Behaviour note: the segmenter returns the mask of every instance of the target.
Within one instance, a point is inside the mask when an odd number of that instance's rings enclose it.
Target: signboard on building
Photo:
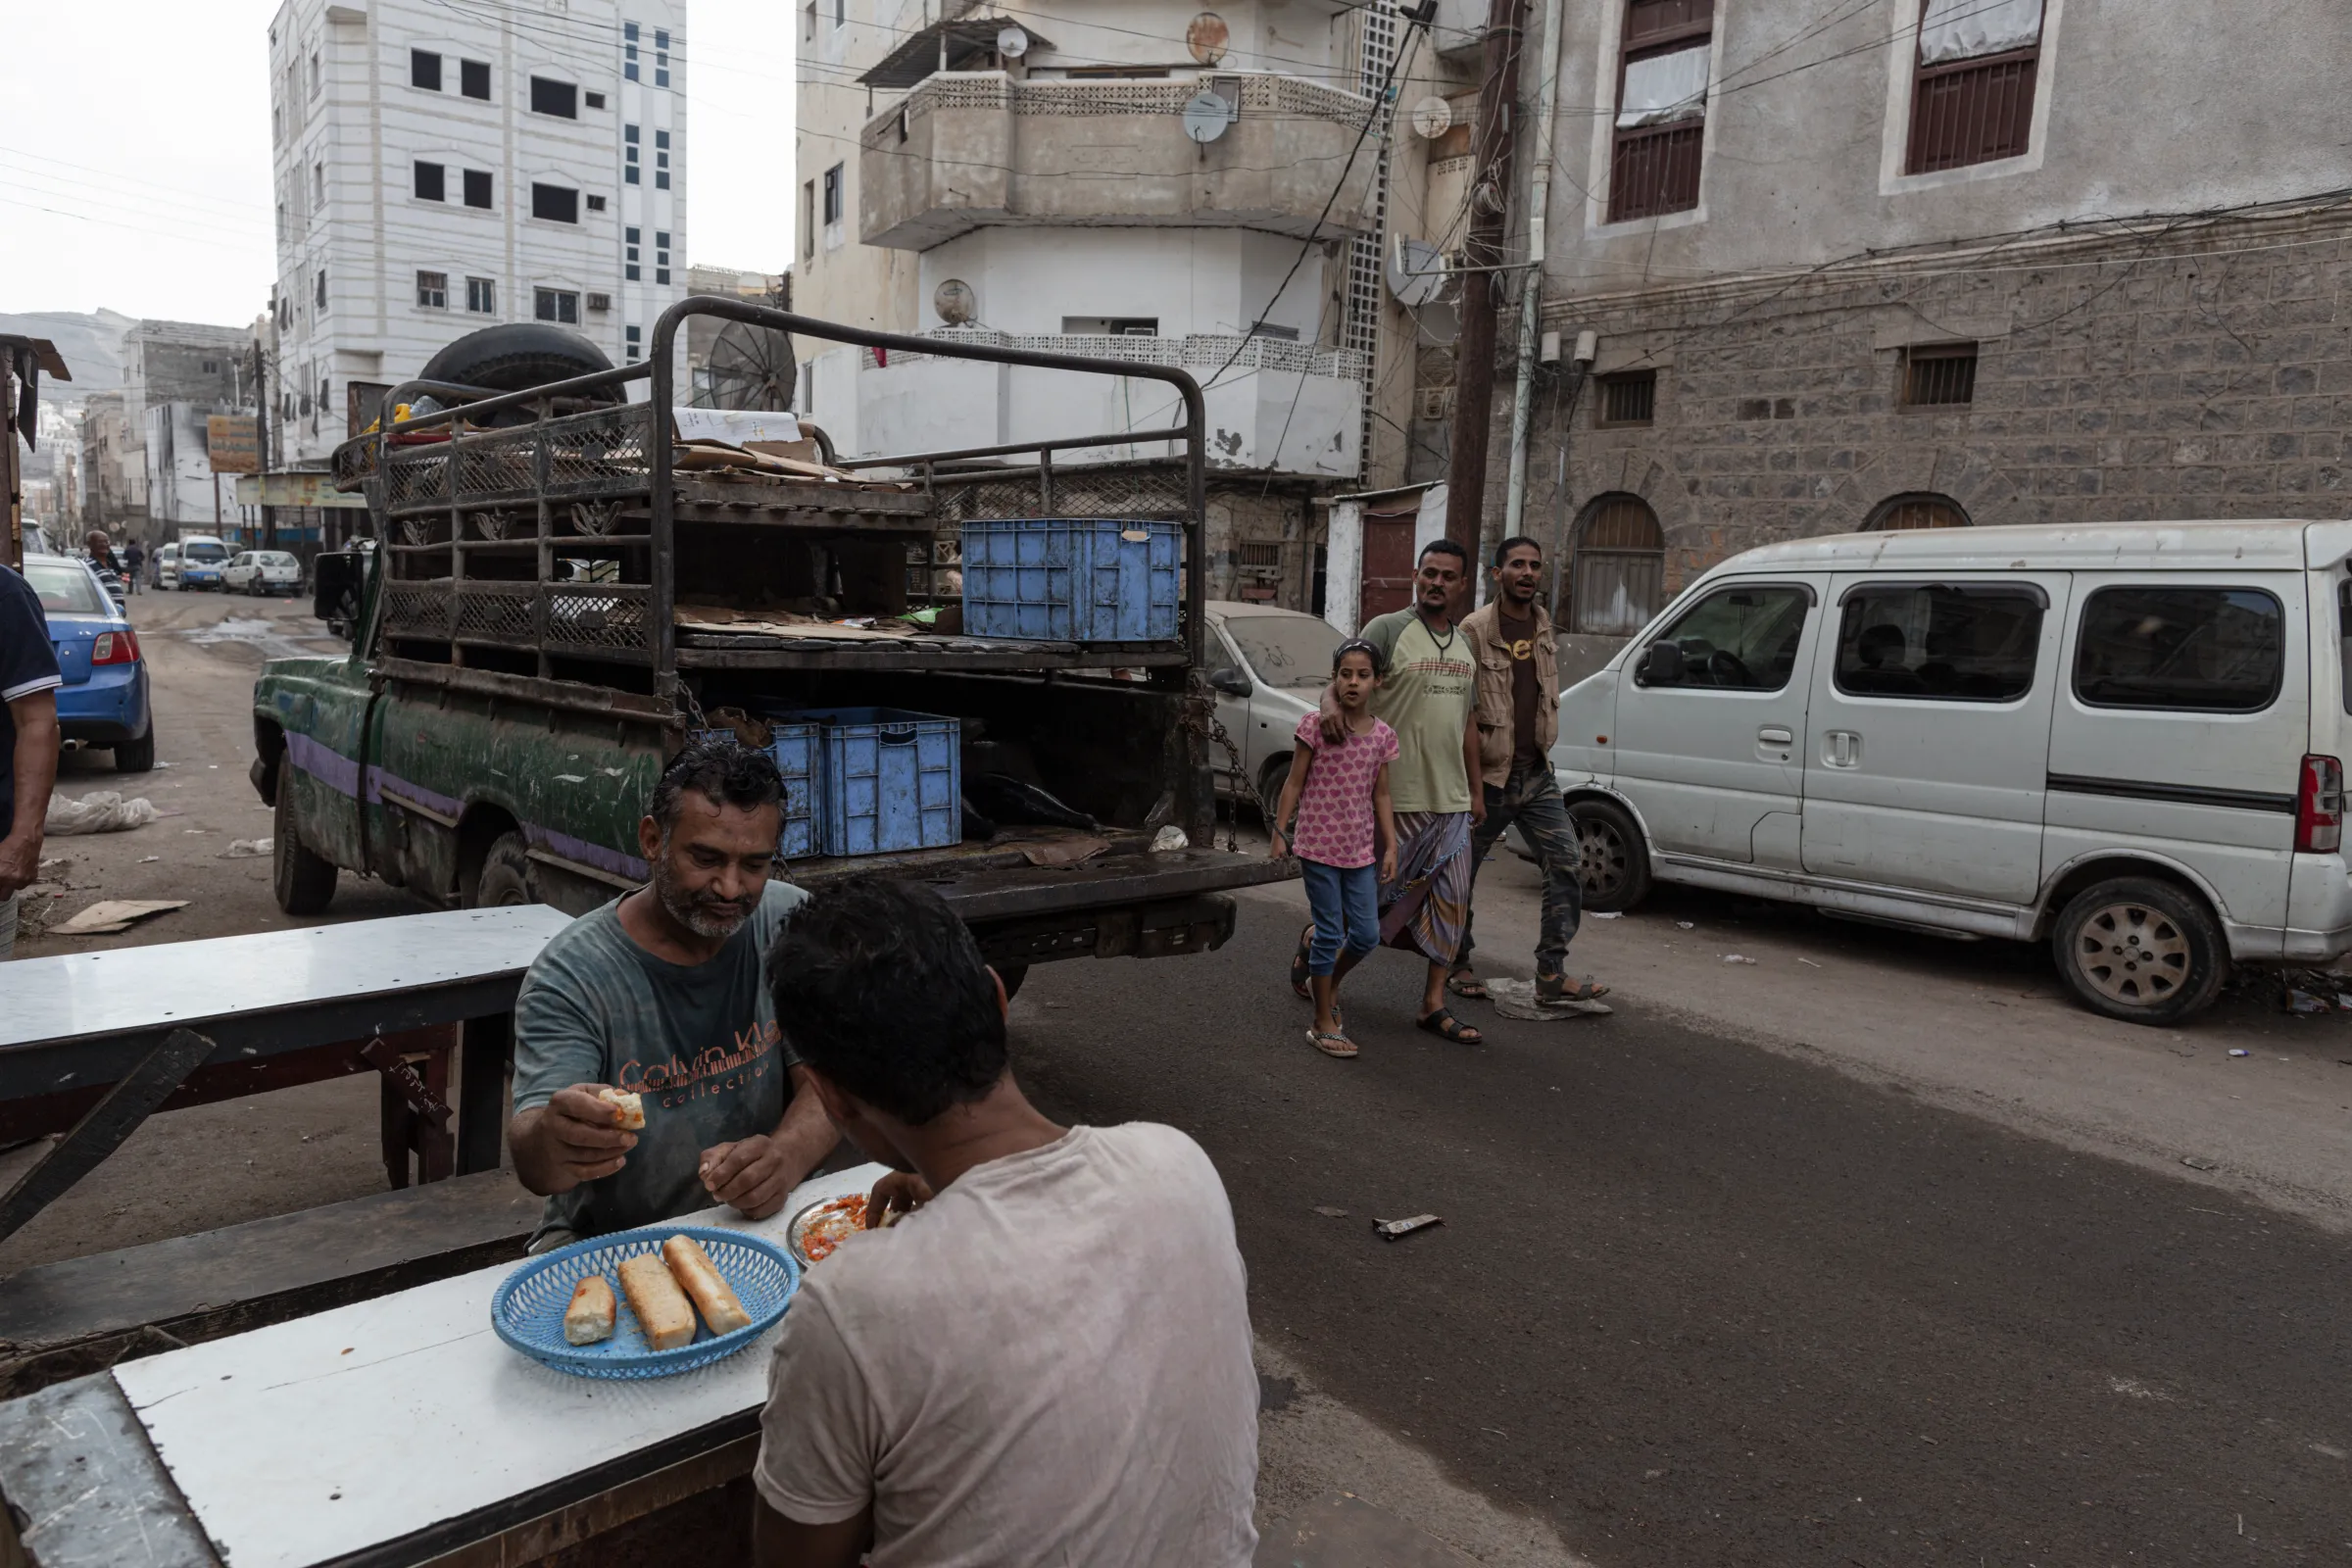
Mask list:
[[[216,473],[255,474],[261,470],[257,416],[242,415],[212,415],[207,417],[207,445],[211,469]]]
[[[363,495],[334,490],[329,474],[317,472],[247,473],[236,481],[236,500],[240,506],[258,506],[366,510],[367,502]]]

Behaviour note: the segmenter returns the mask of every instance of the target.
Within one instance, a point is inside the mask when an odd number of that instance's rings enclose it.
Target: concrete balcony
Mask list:
[[[1299,77],[1269,74],[1216,74],[1213,79],[1238,88],[1239,114],[1216,141],[1198,145],[1183,133],[1182,108],[1212,79],[1017,81],[1001,73],[934,74],[866,124],[861,135],[859,236],[866,244],[921,252],[986,224],[1235,226],[1307,238],[1336,238],[1368,225],[1377,149],[1358,135],[1373,107],[1367,99]]]
[[[1166,383],[1000,365],[939,356],[891,353],[883,366],[870,351],[842,349],[817,360],[815,416],[844,450],[870,457],[1132,430],[1163,429],[1183,422],[1181,401]],[[1210,470],[1351,479],[1358,473],[1363,363],[1360,354],[1326,351],[1273,338],[1201,335],[1174,338],[1008,334],[977,329],[928,334],[957,341],[1182,367],[1204,385]],[[1057,465],[1165,455],[1165,444],[1119,444],[1056,454]]]

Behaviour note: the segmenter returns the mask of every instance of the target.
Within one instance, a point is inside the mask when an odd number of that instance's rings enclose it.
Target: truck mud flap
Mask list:
[[[1214,951],[1232,936],[1238,914],[1231,897],[1211,893],[1144,905],[1074,911],[975,927],[974,935],[990,964],[1027,964],[1072,957],[1159,957]]]

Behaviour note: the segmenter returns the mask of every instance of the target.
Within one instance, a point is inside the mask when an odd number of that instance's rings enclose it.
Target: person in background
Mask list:
[[[86,557],[93,569],[114,572],[119,578],[123,575],[122,562],[111,548],[109,536],[105,531],[92,529],[85,536]]]
[[[1503,832],[1515,822],[1522,841],[1541,866],[1544,882],[1540,935],[1535,955],[1537,999],[1545,1002],[1596,1000],[1608,990],[1588,976],[1571,981],[1565,972],[1568,950],[1581,919],[1581,851],[1548,758],[1558,724],[1558,671],[1553,624],[1536,595],[1544,571],[1541,545],[1530,537],[1504,539],[1494,555],[1494,596],[1460,625],[1478,662],[1477,709],[1485,816],[1473,835],[1472,878]],[[1465,922],[1460,957],[1447,985],[1458,996],[1485,997],[1488,990],[1471,969],[1475,914]]]
[[[1008,1568],[1017,1565],[1246,1568],[1253,1556],[1258,1397],[1243,1263],[1222,1181],[1199,1145],[1169,1126],[1060,1127],[1032,1107],[1008,1071],[1005,990],[956,914],[923,883],[866,876],[819,893],[790,914],[769,957],[773,1008],[833,1123],[869,1156],[898,1167],[869,1200],[868,1227],[897,1210],[899,1223],[854,1236],[808,1273],[775,1345],[756,1468],[755,1562],[771,1568]]]
[[[514,1110],[508,1139],[522,1186],[548,1199],[532,1250],[649,1224],[723,1201],[753,1219],[770,1216],[838,1141],[790,1048],[783,1044],[760,973],[761,955],[787,912],[807,895],[771,876],[781,833],[783,785],[772,759],[730,738],[691,743],[662,771],[638,830],[650,883],[575,920],[551,940],[527,971],[515,1004]],[[597,1091],[607,1085],[641,1096],[645,1128],[624,1132]]]
[[[1424,547],[1417,562],[1413,607],[1375,617],[1358,635],[1381,653],[1385,672],[1371,710],[1395,729],[1401,750],[1390,769],[1392,803],[1399,841],[1395,878],[1381,889],[1383,941],[1421,954],[1428,967],[1417,1026],[1453,1043],[1483,1044],[1482,1032],[1457,1020],[1446,1006],[1445,982],[1457,957],[1468,913],[1472,881],[1471,831],[1486,813],[1484,793],[1472,787],[1480,772],[1480,734],[1476,719],[1476,664],[1451,610],[1467,574],[1468,553],[1453,541],[1439,538]],[[1338,742],[1346,732],[1346,720],[1327,687],[1319,714],[1325,739]],[[1292,964],[1293,989],[1306,996],[1312,926],[1303,932]]]
[[[1368,711],[1382,662],[1377,647],[1360,639],[1344,642],[1335,653],[1332,691],[1348,725],[1346,738],[1336,743],[1323,738],[1318,713],[1302,716],[1295,734],[1295,756],[1275,813],[1268,856],[1298,855],[1314,926],[1307,970],[1316,1010],[1308,1042],[1330,1056],[1352,1059],[1359,1050],[1346,1034],[1337,1002],[1339,980],[1379,944],[1378,889],[1396,876],[1396,837],[1387,769],[1399,753],[1395,730]]]
[[[23,889],[37,878],[43,839],[45,815],[57,770],[60,747],[55,695],[63,680],[41,604],[31,586],[16,570],[0,564],[0,961],[13,957]]]
[[[146,553],[141,543],[135,538],[126,542],[122,554],[126,567],[126,592],[133,594],[138,592],[142,572],[146,560]]]

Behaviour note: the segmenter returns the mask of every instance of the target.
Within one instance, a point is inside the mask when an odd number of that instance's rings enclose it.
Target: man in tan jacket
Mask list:
[[[1588,977],[1572,979],[1566,973],[1567,951],[1581,920],[1580,848],[1547,756],[1558,730],[1558,674],[1554,626],[1535,596],[1543,575],[1542,547],[1530,537],[1504,539],[1494,556],[1494,597],[1459,625],[1477,665],[1476,704],[1485,812],[1472,837],[1473,877],[1504,830],[1513,823],[1544,873],[1541,931],[1536,953],[1538,998],[1546,1002],[1594,1000],[1608,990]],[[1488,994],[1471,969],[1474,923],[1465,932],[1449,990],[1466,997]]]

